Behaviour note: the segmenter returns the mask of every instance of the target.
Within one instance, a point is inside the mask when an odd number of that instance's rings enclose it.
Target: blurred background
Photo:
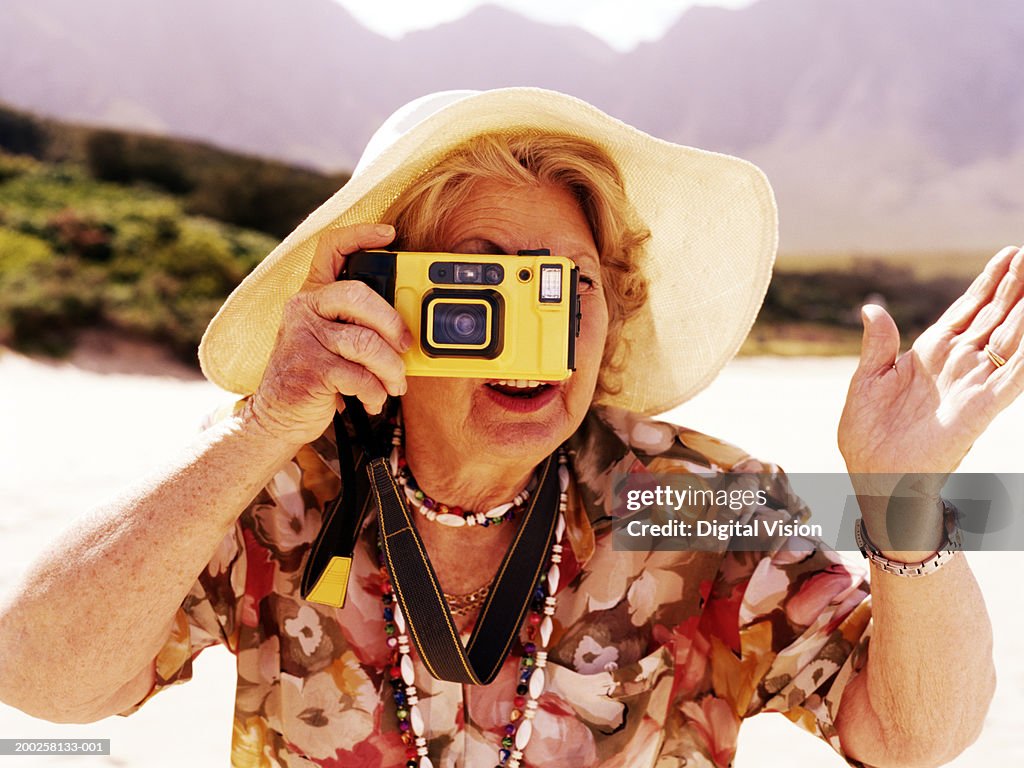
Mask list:
[[[942,311],[996,249],[1024,240],[1024,8],[1019,0],[740,0],[697,6],[682,0],[376,2],[341,0],[1,0],[0,22],[0,539],[12,556],[0,566],[0,590],[10,584],[43,544],[77,513],[171,455],[225,396],[200,379],[194,351],[203,330],[228,291],[301,219],[345,182],[370,134],[391,111],[413,97],[438,89],[536,85],[572,93],[659,137],[751,159],[766,171],[778,196],[782,231],[776,276],[743,354],[711,389],[672,415],[800,472],[842,469],[833,434],[860,337],[859,306],[869,300],[888,306],[908,343]],[[116,738],[110,758],[73,758],[77,765],[225,765],[230,734],[231,658],[215,649],[203,654],[198,680],[153,702],[137,715],[84,727],[46,725],[0,705],[0,738],[82,734]],[[975,565],[996,624],[1000,689],[984,735],[955,766],[1024,765],[1024,751],[1014,737],[1024,716],[1024,667],[1012,647],[1022,628],[1010,557],[984,553]],[[776,715],[751,720],[741,739],[738,767],[844,764]],[[965,470],[1020,472],[1018,441],[1024,414],[1017,406],[978,444]]]

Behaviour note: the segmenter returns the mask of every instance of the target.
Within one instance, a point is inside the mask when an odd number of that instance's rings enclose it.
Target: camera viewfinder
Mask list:
[[[482,284],[481,275],[482,267],[480,264],[454,263],[455,275],[454,282],[458,284]]]

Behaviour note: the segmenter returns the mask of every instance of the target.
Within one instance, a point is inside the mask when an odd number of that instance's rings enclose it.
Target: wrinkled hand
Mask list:
[[[343,406],[341,395],[356,395],[370,413],[380,412],[388,396],[400,396],[406,392],[405,366],[399,355],[407,350],[413,339],[398,313],[380,296],[360,281],[336,281],[347,255],[362,249],[383,248],[394,238],[394,229],[385,225],[361,224],[326,232],[319,240],[306,283],[286,304],[275,345],[260,387],[248,402],[254,420],[275,437],[299,446],[318,437]]]
[[[898,357],[899,335],[895,322],[883,308],[869,304],[862,311],[865,328],[860,363],[852,379],[839,428],[839,445],[851,473],[952,473],[976,439],[996,416],[1024,390],[1024,250],[1009,246],[998,253],[968,289],[906,352]],[[1008,362],[1000,368],[985,351],[986,344]]]

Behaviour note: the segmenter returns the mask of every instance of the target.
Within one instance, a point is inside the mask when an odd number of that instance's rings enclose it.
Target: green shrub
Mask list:
[[[56,254],[47,242],[32,236],[0,228],[0,342],[23,350],[62,355],[72,348],[78,329],[96,324],[100,311],[100,290],[103,278],[101,269],[83,269],[78,259]]]
[[[43,156],[48,145],[49,139],[45,126],[40,120],[26,113],[0,106],[0,148],[13,155],[28,155],[39,158]]]
[[[74,166],[21,162],[21,172],[0,182],[0,342],[26,350],[60,355],[70,349],[80,328],[110,327],[165,344],[185,360],[195,363],[195,348],[208,321],[230,291],[275,244],[269,237],[184,213],[179,199],[149,190],[124,187],[91,179]],[[0,167],[18,162],[0,153]]]
[[[857,329],[861,324],[859,309],[865,302],[882,303],[894,318],[904,340],[911,340],[928,327],[967,287],[970,279],[960,276],[940,275],[920,277],[908,266],[889,264],[881,260],[858,264],[851,269],[832,269],[815,272],[775,272],[757,323],[761,325],[802,323]]]

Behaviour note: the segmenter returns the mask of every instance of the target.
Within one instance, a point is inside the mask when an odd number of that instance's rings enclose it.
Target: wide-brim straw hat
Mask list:
[[[738,350],[749,331],[767,290],[777,244],[777,216],[773,193],[762,171],[745,160],[659,140],[614,118],[583,101],[561,93],[535,88],[509,88],[486,91],[448,91],[419,98],[396,111],[372,137],[349,181],[295,229],[230,295],[206,330],[198,352],[205,377],[228,391],[245,395],[257,390],[271,353],[285,303],[305,282],[320,234],[326,230],[362,222],[376,222],[402,192],[461,143],[485,133],[549,133],[583,138],[604,149],[619,167],[628,198],[651,234],[640,265],[649,283],[649,298],[642,310],[624,325],[621,338],[627,346],[618,393],[602,395],[598,402],[649,416],[677,406],[707,386]]]

